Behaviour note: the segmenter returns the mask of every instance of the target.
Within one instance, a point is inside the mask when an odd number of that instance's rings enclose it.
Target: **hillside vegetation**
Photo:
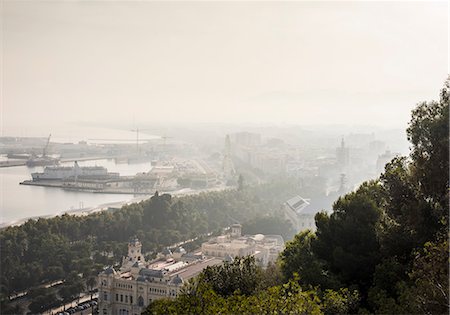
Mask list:
[[[279,178],[268,183],[252,187],[244,187],[238,191],[234,189],[218,192],[211,192],[175,198],[168,194],[156,194],[148,200],[126,206],[119,210],[102,212],[86,216],[63,215],[48,219],[29,220],[24,225],[5,228],[0,231],[1,294],[2,314],[15,313],[19,311],[9,308],[8,297],[15,293],[28,290],[33,301],[33,313],[41,312],[59,299],[70,300],[86,289],[90,289],[95,283],[95,278],[105,266],[118,264],[127,251],[127,243],[130,237],[136,236],[142,241],[145,252],[154,254],[167,246],[212,232],[217,233],[237,220],[243,223],[249,221],[244,230],[258,229],[263,233],[277,233],[291,238],[294,234],[289,223],[273,216],[274,211],[279,209],[281,203],[299,191],[299,184],[293,179]],[[64,280],[64,284],[55,289],[37,288],[43,284]]]

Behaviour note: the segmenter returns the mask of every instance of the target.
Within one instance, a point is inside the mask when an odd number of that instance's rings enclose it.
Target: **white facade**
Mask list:
[[[309,201],[297,195],[285,202],[282,207],[285,216],[292,224],[297,233],[298,232],[308,229],[314,231],[316,230],[315,219],[315,213],[304,213],[304,209],[309,205]]]
[[[206,259],[200,255],[183,255],[183,250],[180,249],[175,251],[181,259],[174,259],[171,252],[160,255],[160,258],[150,263],[145,262],[142,252],[142,244],[136,239],[132,239],[128,245],[128,256],[123,258],[121,269],[117,271],[112,268],[109,268],[99,274],[99,300],[98,309],[100,315],[140,315],[152,301],[163,298],[173,298],[178,295],[185,281],[198,275],[205,267],[222,263],[222,260],[212,258]]]
[[[260,265],[265,266],[276,261],[279,253],[284,250],[284,239],[279,235],[265,235],[261,234],[241,236],[241,227],[238,223],[231,226],[231,233],[227,235],[223,235],[210,239],[209,241],[202,244],[202,252],[205,256],[225,258],[228,257],[232,258],[237,257],[254,256],[257,261]]]
[[[202,244],[202,253],[207,256],[214,257],[224,257],[228,256],[235,257],[243,257],[255,254],[256,247],[256,243],[252,240],[243,237],[238,239],[227,239],[225,240],[217,238]]]

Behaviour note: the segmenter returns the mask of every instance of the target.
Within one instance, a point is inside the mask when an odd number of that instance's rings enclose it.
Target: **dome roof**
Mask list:
[[[139,239],[136,237],[132,237],[134,238],[130,238],[129,243],[129,244],[134,245],[138,244],[139,243]]]
[[[182,247],[181,246],[179,247],[173,252],[178,253],[186,253],[186,250]]]
[[[228,254],[224,257],[223,261],[226,262],[230,263],[234,261],[234,259]]]
[[[172,279],[171,283],[177,285],[184,283],[184,281],[181,276],[177,275]]]
[[[108,267],[105,271],[104,269],[104,273],[108,275],[115,274],[116,274],[116,272],[113,267]]]
[[[253,238],[257,241],[261,241],[266,237],[262,234],[255,234]]]

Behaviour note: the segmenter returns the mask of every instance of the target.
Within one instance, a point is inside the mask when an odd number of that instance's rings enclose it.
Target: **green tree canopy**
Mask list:
[[[376,181],[365,183],[356,191],[338,199],[333,206],[334,212],[329,216],[325,213],[316,214],[317,236],[312,242],[312,250],[316,256],[326,262],[325,269],[337,275],[338,279],[348,286],[356,285],[359,289],[367,289],[370,285],[375,267],[380,260],[379,247],[376,231],[381,214],[380,206],[383,202],[376,199],[380,194],[380,187]]]
[[[388,313],[419,313],[436,314],[449,313],[448,267],[449,203],[449,104],[450,84],[447,80],[438,101],[420,103],[413,111],[407,134],[412,146],[409,157],[397,157],[387,164],[379,180],[364,183],[355,191],[339,198],[333,206],[333,214],[321,213],[316,214],[317,233],[303,233],[296,236],[281,255],[281,264],[283,273],[287,279],[297,272],[305,283],[319,286],[321,291],[336,287],[336,282],[318,281],[325,275],[330,279],[335,279],[346,287],[360,289],[363,312]]]

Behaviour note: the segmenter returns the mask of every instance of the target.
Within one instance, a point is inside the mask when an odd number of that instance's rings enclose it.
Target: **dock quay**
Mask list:
[[[72,162],[79,161],[77,162],[84,161],[102,160],[107,159],[113,159],[116,157],[110,156],[96,156],[94,157],[80,157],[74,158],[76,157],[70,158],[61,158],[60,161],[61,163]]]
[[[0,167],[10,167],[21,166],[25,166],[26,164],[26,160],[8,160],[4,161],[0,161]]]

